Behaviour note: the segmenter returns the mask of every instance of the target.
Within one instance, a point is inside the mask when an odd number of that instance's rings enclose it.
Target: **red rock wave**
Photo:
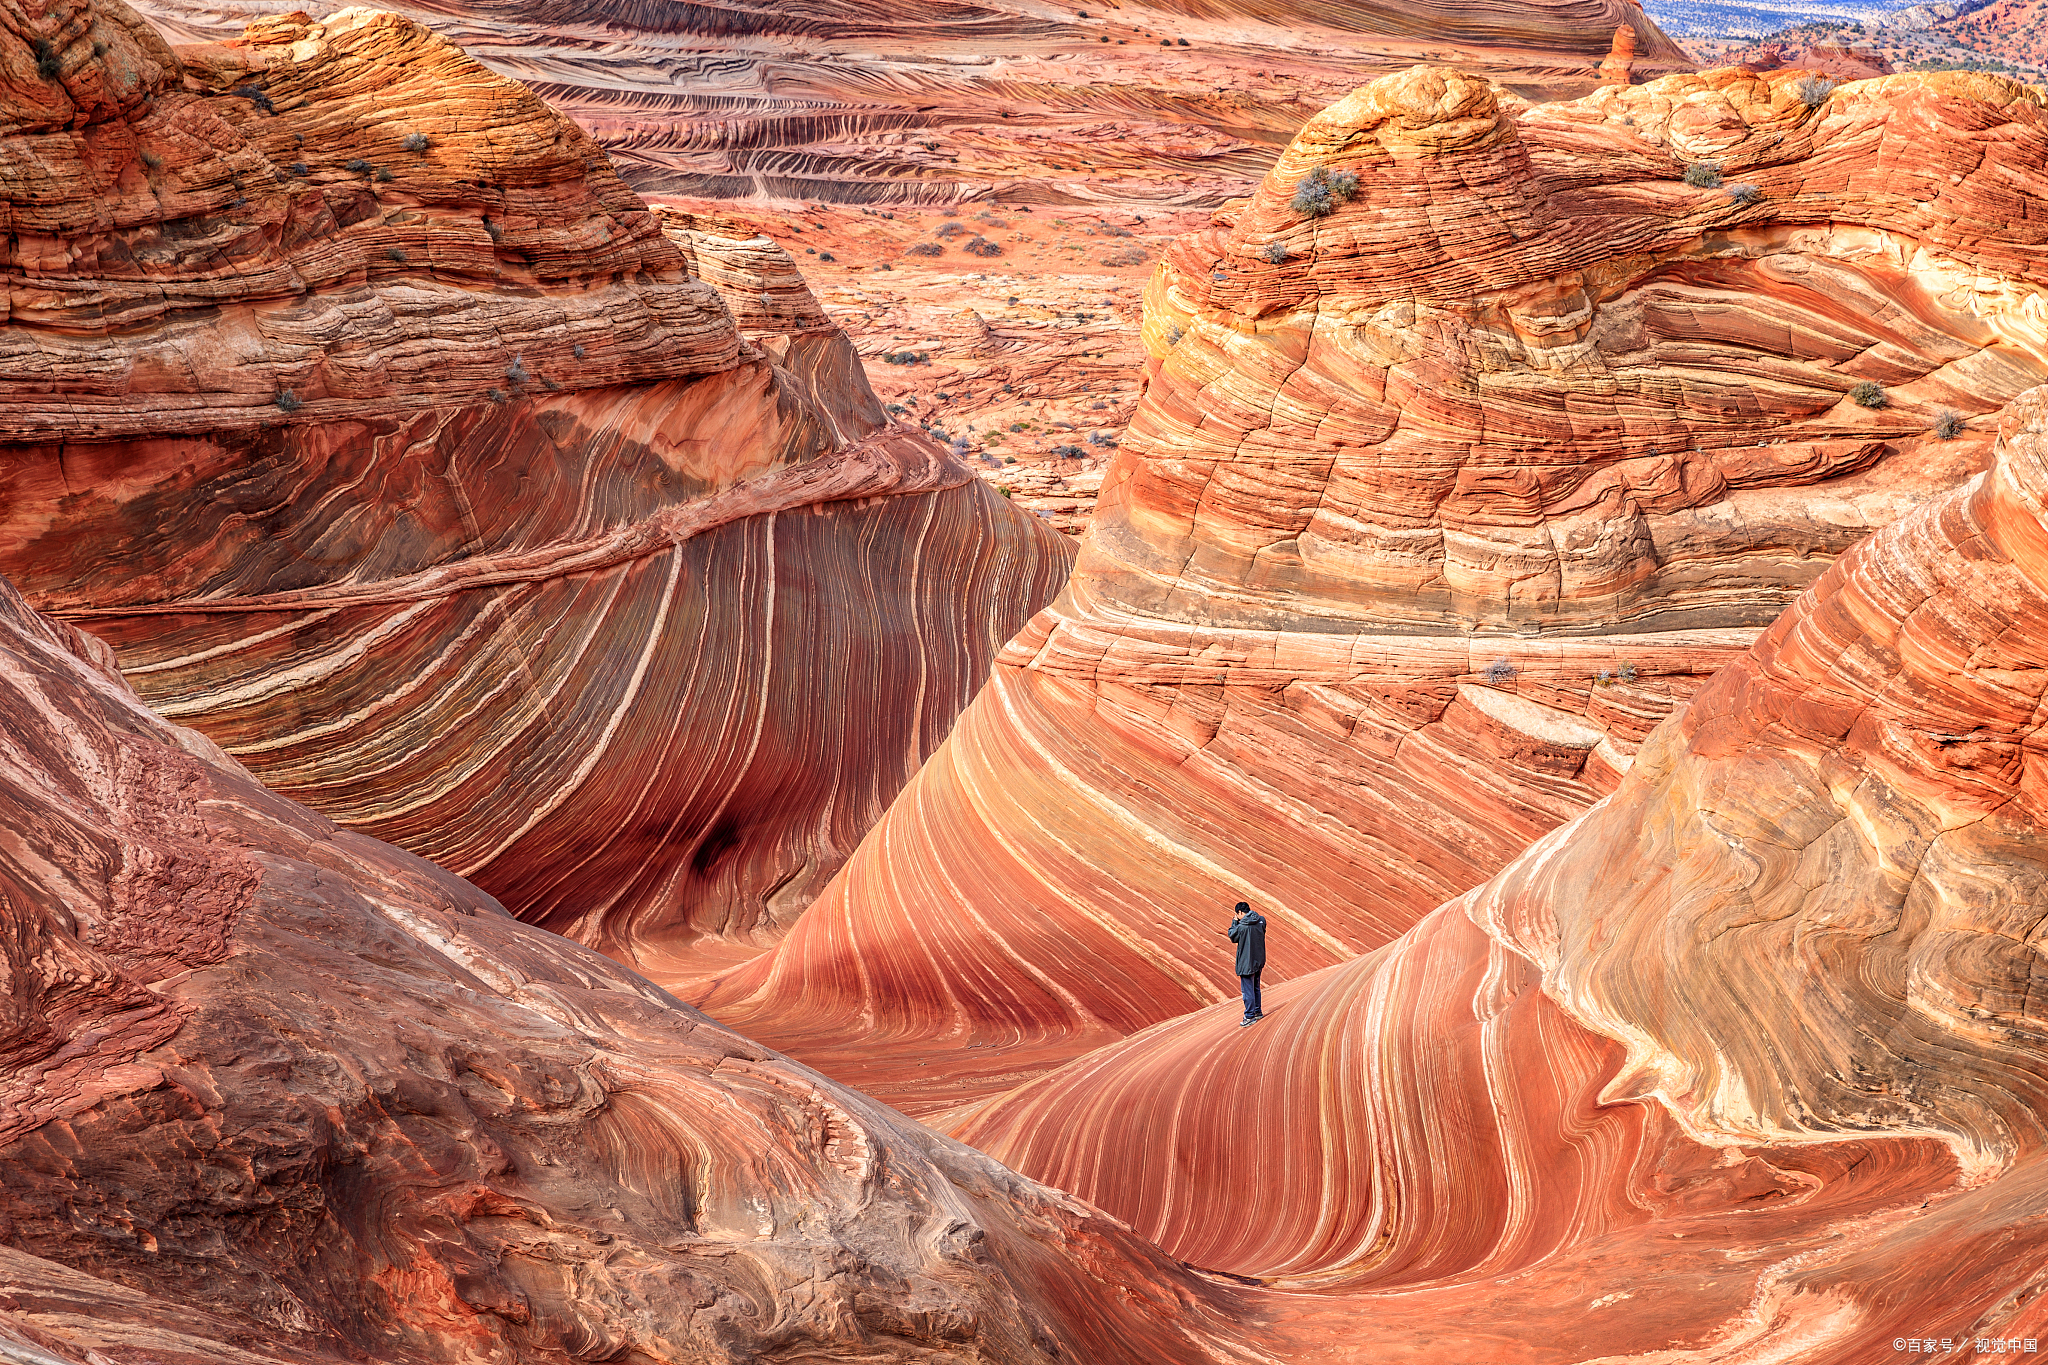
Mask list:
[[[1858,539],[1979,468],[1998,412],[2048,375],[2043,221],[2048,115],[2025,88],[1983,77],[1896,77],[1841,88],[1818,110],[1796,97],[1793,74],[1679,77],[1526,109],[1474,78],[1421,68],[1373,83],[1309,123],[1256,196],[1213,231],[1182,239],[1151,285],[1146,324],[1155,376],[1114,461],[1069,591],[1006,649],[984,694],[776,954],[690,989],[718,1016],[920,1114],[986,1097],[1053,1060],[1236,993],[1218,932],[1234,900],[1256,901],[1275,924],[1274,981],[1332,965],[1385,943],[1615,787],[1643,737]]]
[[[493,900],[427,862],[343,828],[262,788],[201,736],[155,718],[123,684],[103,646],[32,613],[0,583],[0,1003],[0,1355],[33,1362],[296,1361],[944,1359],[1208,1362],[1235,1353],[1242,1293],[1190,1274],[1113,1222],[721,1028],[604,957],[507,917]]]
[[[1653,736],[1615,794],[1387,948],[1273,991],[1267,1020],[1245,1033],[1222,1007],[1160,1025],[996,1100],[960,1132],[986,1151],[1101,1204],[1186,1259],[1332,1295],[1389,1294],[1390,1319],[1364,1315],[1353,1347],[1375,1353],[1421,1318],[1444,1348],[1507,1336],[1500,1359],[1576,1360],[1664,1348],[1654,1359],[1858,1361],[1945,1337],[1979,1359],[2043,1334],[2042,1304],[2026,1289],[2048,1266],[2048,1022],[2038,989],[2048,964],[2039,893],[2048,872],[2041,705],[2048,677],[2048,387],[2008,413],[1996,469],[1859,545]],[[1514,1311],[1485,1324],[1466,1305],[1512,1276]],[[1569,1297],[1593,1308],[1549,1341],[1530,1329]]]
[[[236,44],[174,53],[117,4],[65,39],[59,80],[6,87],[52,104],[5,142],[35,182],[5,205],[25,276],[0,334],[0,389],[10,414],[0,452],[0,564],[36,602],[105,636],[150,705],[211,735],[272,787],[474,878],[525,916],[627,958],[770,942],[820,887],[967,703],[1002,642],[1057,590],[1072,554],[1064,540],[981,487],[958,461],[881,411],[853,351],[774,243],[717,219],[657,218],[621,184],[594,143],[539,100],[408,20],[356,10],[325,24],[271,18]],[[829,700],[845,690],[905,702],[857,713]]]

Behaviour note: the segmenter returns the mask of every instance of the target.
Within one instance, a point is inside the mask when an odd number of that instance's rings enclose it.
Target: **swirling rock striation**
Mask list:
[[[1818,110],[1796,98],[1793,73],[1677,76],[1531,109],[1458,72],[1420,68],[1373,82],[1308,124],[1255,197],[1175,247],[1151,285],[1145,326],[1154,376],[1113,464],[1068,592],[1007,647],[984,694],[776,955],[689,989],[718,1016],[921,1113],[975,1101],[1055,1060],[1236,993],[1219,930],[1234,900],[1256,901],[1273,921],[1275,981],[1379,947],[1616,787],[1644,736],[1860,537],[1981,468],[1997,413],[2048,374],[2048,112],[2027,88],[1976,75],[1897,77],[1842,87]],[[1711,165],[1722,186],[1686,183]]]
[[[2039,908],[2048,866],[2042,697],[2048,694],[2048,387],[2009,411],[1995,469],[1859,545],[1655,733],[1614,795],[1383,950],[1287,984],[1249,1036],[1220,1008],[1173,1020],[994,1101],[961,1134],[981,1148],[1119,1213],[1179,1257],[1335,1296],[1401,1292],[1374,1348],[1435,1308],[1438,1342],[1509,1338],[1498,1358],[1565,1361],[1665,1347],[1667,1361],[1772,1357],[1847,1363],[1943,1336],[1982,1359],[2048,1333],[2048,1307],[2035,1288],[2048,1268],[2048,937]],[[1515,1276],[1513,1321],[1482,1323],[1471,1311],[1473,1290]],[[1530,1329],[1573,1319],[1556,1340]]]
[[[345,829],[264,789],[197,733],[170,726],[141,706],[97,643],[37,616],[0,583],[0,982],[0,1355],[84,1362],[319,1360],[406,1362],[558,1359],[1207,1362],[1236,1358],[1242,1294],[1190,1274],[1113,1222],[721,1028],[603,956],[509,918],[492,899],[425,861]]]
[[[5,138],[13,291],[0,330],[0,565],[37,604],[99,632],[152,706],[211,735],[274,788],[472,877],[523,915],[627,958],[768,941],[814,894],[954,720],[1005,639],[1056,591],[1072,555],[1065,540],[976,484],[962,464],[882,412],[851,349],[773,242],[715,219],[658,218],[620,183],[596,145],[537,98],[406,19],[367,11],[262,20],[238,43],[174,54],[113,0],[96,10],[8,11],[8,71],[33,72],[44,42],[62,79],[18,78],[11,99],[51,110]],[[849,710],[849,690],[904,704]]]

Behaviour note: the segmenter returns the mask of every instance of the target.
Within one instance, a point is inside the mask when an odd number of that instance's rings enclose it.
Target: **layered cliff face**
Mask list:
[[[491,899],[441,870],[267,792],[198,734],[165,725],[126,689],[103,646],[36,616],[0,584],[0,967],[0,1355],[18,1343],[75,1360],[754,1361],[766,1359],[1208,1361],[1227,1349],[1238,1303],[1099,1215],[717,1026],[599,954],[510,919]]]
[[[1055,592],[1070,559],[1065,541],[993,495],[926,437],[889,422],[852,352],[775,244],[715,219],[656,219],[573,124],[414,23],[369,11],[263,20],[239,43],[173,53],[114,2],[51,13],[8,10],[12,264],[19,275],[0,332],[0,565],[39,607],[91,626],[154,708],[213,737],[273,788],[475,879],[523,915],[625,957],[660,957],[696,941],[765,942],[813,896],[965,705],[1002,641]],[[902,706],[847,708],[851,694],[901,699]]]
[[[2048,1016],[2040,1005],[2048,958],[2040,901],[2048,864],[2041,698],[2048,692],[2048,387],[2008,413],[1996,469],[1858,546],[1653,736],[1616,794],[1385,949],[1275,991],[1266,1023],[1243,1035],[1223,1008],[1187,1016],[1073,1064],[992,1104],[962,1135],[993,1154],[1120,1213],[1179,1257],[1327,1292],[1417,1292],[1400,1314],[1421,1316],[1482,1278],[1517,1275],[1517,1324],[1490,1327],[1530,1345],[1565,1293],[1600,1307],[1631,1296],[1652,1301],[1581,1326],[1530,1359],[1608,1358],[1653,1345],[1716,1347],[1665,1358],[1871,1359],[1899,1338],[1951,1337],[1985,1355],[2048,1331],[2037,1280],[2048,1268]]]
[[[692,990],[718,1016],[921,1113],[974,1101],[1054,1060],[1236,993],[1221,928],[1236,899],[1258,903],[1274,925],[1269,980],[1299,975],[1382,945],[1616,787],[1644,737],[1853,542],[1981,467],[1998,412],[2048,375],[2047,115],[2025,88],[1977,76],[1898,77],[1840,88],[1818,108],[1797,98],[1794,74],[1682,76],[1530,109],[1459,73],[1421,68],[1367,85],[1306,127],[1255,197],[1211,231],[1182,241],[1152,283],[1146,322],[1154,378],[1114,462],[1069,591],[1007,648],[985,693],[778,953]]]
[[[641,192],[858,204],[939,204],[991,197],[1035,203],[1213,204],[1253,183],[1303,120],[1369,72],[1429,59],[1455,61],[1536,94],[1578,94],[1590,89],[1619,25],[1638,37],[1638,66],[1646,77],[1693,64],[1630,0],[1526,0],[1481,6],[1302,0],[1252,5],[1229,0],[1054,10],[1011,0],[874,7],[840,0],[793,5],[756,0],[717,4],[501,3],[497,0],[441,0],[404,9],[505,73],[528,83],[599,138]],[[225,37],[265,10],[253,0],[211,4],[147,0],[143,13],[187,37]]]

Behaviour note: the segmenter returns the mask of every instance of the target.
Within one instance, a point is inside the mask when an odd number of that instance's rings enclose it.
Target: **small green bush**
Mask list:
[[[1952,410],[1944,409],[1938,415],[1932,431],[1938,440],[1947,441],[1955,439],[1965,430],[1965,421],[1960,414]]]
[[[1741,208],[1760,202],[1764,197],[1760,188],[1753,184],[1743,183],[1728,187],[1727,193],[1732,202]]]
[[[345,164],[345,169],[353,173],[369,176],[374,174],[376,167],[366,159],[361,157],[352,159]]]
[[[385,254],[387,258],[401,264],[408,262],[408,254],[401,248],[392,247],[386,250]]]
[[[1306,217],[1319,218],[1330,216],[1340,206],[1356,197],[1360,187],[1358,176],[1350,171],[1331,172],[1326,166],[1316,166],[1299,182],[1291,201],[1292,210]]]
[[[62,73],[61,56],[48,39],[37,39],[33,44],[37,73],[40,78],[46,81],[56,81]]]
[[[936,242],[918,242],[906,248],[905,254],[909,256],[922,257],[936,257],[944,254],[944,247]]]
[[[1864,380],[1858,382],[1851,387],[1848,396],[1861,406],[1872,409],[1880,409],[1888,406],[1889,400],[1883,388],[1874,381]]]
[[[432,145],[431,141],[426,135],[416,132],[406,134],[402,141],[402,145],[405,150],[418,154],[422,154],[429,150]]]
[[[1684,172],[1683,180],[1686,185],[1699,189],[1708,189],[1719,188],[1722,183],[1721,165],[1717,162],[1701,161],[1690,164]]]
[[[299,399],[290,388],[279,389],[274,396],[273,402],[282,411],[286,413],[294,412],[303,406],[303,400]]]

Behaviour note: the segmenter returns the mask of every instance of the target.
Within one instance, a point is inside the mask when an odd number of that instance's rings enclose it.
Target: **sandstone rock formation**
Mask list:
[[[689,1362],[772,1360],[1205,1362],[1234,1359],[1242,1292],[1187,1272],[1113,1222],[717,1026],[599,954],[510,919],[490,898],[425,861],[345,829],[265,790],[197,733],[169,726],[140,705],[98,643],[36,616],[3,584],[0,591],[0,1227],[0,1357],[24,1362],[553,1361],[565,1358]]]
[[[1219,931],[1233,900],[1256,901],[1273,921],[1275,981],[1338,963],[1387,942],[1617,786],[1643,737],[1859,538],[1980,469],[1998,412],[2048,375],[2048,114],[2025,87],[1976,76],[1895,77],[1840,88],[1817,109],[1793,93],[1794,74],[1678,76],[1530,109],[1456,72],[1422,68],[1374,82],[1309,123],[1252,200],[1176,247],[1152,285],[1145,324],[1155,375],[1115,460],[1068,592],[1006,648],[987,690],[776,954],[689,989],[717,1017],[919,1114],[977,1101],[1052,1062],[1236,992]]]
[[[93,8],[3,9],[11,301],[0,327],[0,565],[36,603],[106,637],[149,704],[215,738],[273,788],[473,878],[524,915],[624,957],[770,939],[813,895],[953,722],[1001,643],[1058,589],[1071,555],[1065,541],[973,481],[964,465],[881,411],[853,351],[774,243],[714,219],[658,220],[617,178],[594,142],[532,95],[408,20],[368,11],[264,19],[241,41],[174,54],[116,0]]]
[[[1865,1360],[1946,1337],[1979,1360],[2048,1334],[2048,1008],[2048,929],[2040,912],[2048,865],[2043,696],[2048,696],[2048,387],[2007,413],[1996,469],[1858,545],[1652,737],[1614,795],[1386,948],[1274,991],[1267,1021],[1244,1034],[1223,1007],[1171,1021],[999,1099],[963,1135],[994,1154],[1122,1214],[1176,1255],[1324,1294],[1401,1294],[1359,1317],[1353,1348],[1400,1360],[1412,1329],[1490,1360]],[[1501,1313],[1492,1286],[1512,1283],[1513,1311]]]
[[[1528,0],[1480,5],[1379,0],[1174,0],[1055,11],[1023,0],[930,0],[880,7],[849,0],[736,0],[716,5],[506,3],[502,0],[439,0],[402,9],[541,93],[595,135],[641,192],[861,204],[949,203],[995,196],[1016,203],[1212,204],[1251,185],[1304,119],[1369,73],[1437,59],[1488,73],[1532,95],[1579,94],[1592,87],[1618,25],[1636,34],[1647,75],[1689,68],[1694,63],[1629,0]],[[259,0],[143,0],[143,13],[187,38],[225,38],[269,8]]]

